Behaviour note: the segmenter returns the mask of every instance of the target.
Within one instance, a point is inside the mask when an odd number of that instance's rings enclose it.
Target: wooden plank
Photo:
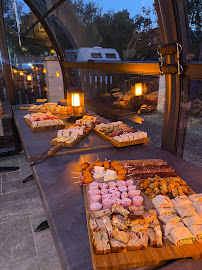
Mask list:
[[[39,127],[35,127],[33,128],[30,123],[27,119],[24,119],[27,124],[32,131],[39,131],[50,130],[57,129],[61,129],[65,128],[65,125],[64,124],[62,125],[63,124],[59,125],[49,126]]]
[[[143,144],[149,142],[150,140],[150,138],[146,137],[148,138],[145,138],[137,140],[126,142],[122,142],[120,143],[116,141],[107,135],[104,134],[95,128],[93,130],[102,137],[117,147],[123,147],[135,145],[139,144]]]
[[[118,62],[105,62],[107,63],[99,62],[92,62],[94,63],[87,62],[63,62],[64,67],[67,68],[77,68],[82,69],[97,70],[105,72],[109,72],[128,73],[134,74],[155,75],[160,75],[159,70],[159,62],[125,62],[122,61]]]

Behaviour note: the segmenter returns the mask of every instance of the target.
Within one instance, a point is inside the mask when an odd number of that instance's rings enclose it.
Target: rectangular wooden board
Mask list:
[[[93,266],[94,270],[116,270],[147,266],[152,265],[156,265],[164,261],[176,259],[187,258],[192,257],[190,258],[197,259],[202,258],[202,241],[198,241],[190,245],[176,246],[167,239],[164,235],[164,230],[162,230],[163,236],[163,247],[154,247],[148,246],[148,248],[144,250],[134,251],[130,251],[117,253],[113,253],[102,255],[96,255],[94,251],[93,242],[92,244],[93,237],[92,232],[90,228],[89,221],[90,214],[89,210],[87,189],[88,191],[88,185],[83,185],[84,198],[85,204],[87,224],[89,237],[90,246],[92,261]],[[142,192],[144,199],[145,205],[147,209],[153,208],[153,204],[148,196]],[[139,180],[134,180],[135,186],[136,184],[138,188]],[[133,160],[125,160],[123,161],[119,161],[125,163]],[[142,160],[135,160],[138,161],[144,161]],[[162,228],[162,224],[160,221],[161,226]],[[152,159],[157,160],[158,159]]]
[[[72,147],[74,146],[80,141],[88,134],[89,134],[92,129],[88,129],[82,136],[78,136],[77,140],[73,141],[74,142],[67,144],[69,143],[59,143],[52,140],[50,143],[52,145],[62,144],[62,147]]]
[[[49,126],[39,127],[32,127],[30,123],[27,119],[24,119],[27,124],[32,131],[41,131],[50,130],[57,129],[61,129],[65,128],[65,125],[64,124],[60,125]]]
[[[20,107],[21,110],[28,110],[30,112],[40,112],[45,113],[49,112],[49,111],[43,110],[38,110],[30,109],[30,107]],[[53,114],[57,114],[68,115],[67,112],[58,112],[52,111],[54,112],[50,111],[52,113]]]
[[[107,135],[104,134],[95,128],[93,130],[102,137],[117,147],[120,147],[118,148],[122,147],[131,146],[139,144],[143,144],[149,142],[150,140],[150,138],[146,137],[148,138],[145,138],[137,140],[126,142],[121,142],[121,143],[116,141]]]

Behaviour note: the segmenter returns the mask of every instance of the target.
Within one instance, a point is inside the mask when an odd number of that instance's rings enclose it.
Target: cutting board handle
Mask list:
[[[56,146],[51,147],[47,153],[50,157],[51,156],[55,154],[61,147],[62,149],[62,143],[59,143],[55,145]]]

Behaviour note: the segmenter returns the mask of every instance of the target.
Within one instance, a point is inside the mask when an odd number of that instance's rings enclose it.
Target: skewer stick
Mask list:
[[[99,160],[98,154],[97,156],[97,160]]]
[[[80,155],[80,157],[82,161],[83,164],[84,162],[82,155]]]
[[[70,173],[80,174],[80,172],[72,172]]]
[[[74,182],[73,184],[77,184],[83,182],[81,181],[76,181],[78,182]]]
[[[77,176],[73,177],[70,178],[80,178],[80,176],[77,177]]]

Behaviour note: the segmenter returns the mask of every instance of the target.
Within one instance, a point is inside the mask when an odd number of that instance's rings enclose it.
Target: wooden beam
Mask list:
[[[98,62],[63,62],[63,66],[66,68],[75,68],[80,69],[97,70],[107,72],[127,73],[134,74],[152,75],[156,75],[156,76],[160,75],[159,70],[159,63],[157,62],[104,62],[106,63]]]
[[[183,75],[189,79],[198,80],[202,80],[202,62],[198,62],[197,64],[197,62],[191,63],[192,62],[185,64],[184,63],[183,68],[184,70]]]
[[[12,77],[11,72],[10,63],[7,45],[6,38],[5,28],[3,16],[3,12],[2,1],[0,0],[0,49],[2,61],[3,69],[4,83],[5,83],[7,98],[10,104],[14,104],[14,93]]]

